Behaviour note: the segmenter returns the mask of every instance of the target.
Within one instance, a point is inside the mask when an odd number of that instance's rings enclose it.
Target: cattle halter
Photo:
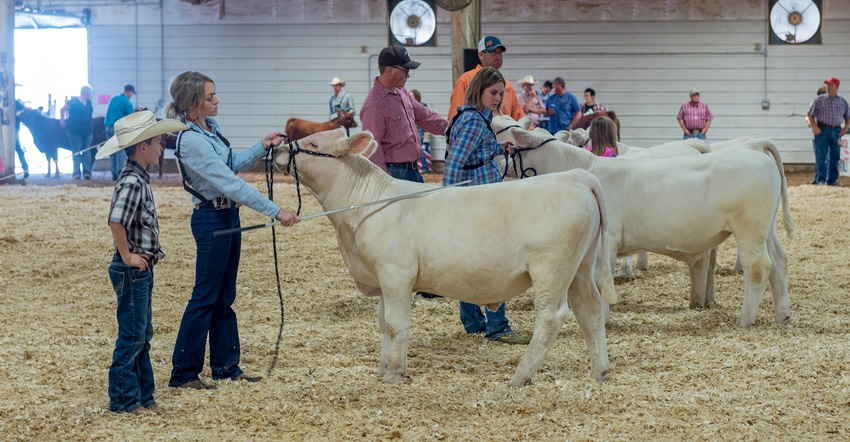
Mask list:
[[[537,176],[537,171],[534,167],[524,168],[521,152],[529,151],[535,149],[536,149],[552,141],[556,141],[557,139],[553,137],[544,141],[535,147],[529,147],[515,148],[515,152],[513,154],[509,154],[509,159],[506,159],[505,170],[502,176],[503,180],[506,177],[510,166],[513,165],[514,173],[519,179],[527,178]]]

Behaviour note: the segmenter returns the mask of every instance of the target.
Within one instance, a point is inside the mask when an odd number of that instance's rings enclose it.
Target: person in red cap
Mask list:
[[[841,186],[838,180],[838,163],[840,155],[838,140],[847,133],[850,122],[850,107],[845,99],[837,95],[840,83],[836,77],[831,77],[824,82],[827,88],[827,93],[818,96],[811,104],[807,113],[807,120],[812,129],[815,139],[815,162],[816,184],[824,184],[834,186]]]
[[[459,77],[455,84],[451,95],[448,118],[450,119],[457,113],[457,109],[465,103],[466,91],[473,77],[484,67],[492,67],[498,71],[502,66],[506,48],[496,36],[486,36],[478,42],[478,55],[480,63],[476,68],[466,72]],[[526,115],[518,99],[516,91],[510,81],[506,79],[506,84],[504,98],[501,108],[500,114],[509,116],[518,121]]]

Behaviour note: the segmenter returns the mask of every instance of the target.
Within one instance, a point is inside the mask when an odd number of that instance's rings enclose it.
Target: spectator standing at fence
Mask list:
[[[517,83],[521,88],[521,92],[518,93],[517,98],[526,116],[531,117],[535,127],[540,126],[541,115],[546,114],[546,107],[545,102],[537,93],[534,89],[535,82],[532,76],[530,75],[519,80]]]
[[[92,151],[87,149],[91,146],[93,135],[92,123],[93,107],[91,100],[92,90],[90,86],[86,85],[81,88],[79,96],[71,98],[60,110],[60,123],[66,130],[69,139],[70,149],[73,153],[73,179],[79,179],[83,177],[88,180],[92,178],[91,168],[93,156]]]
[[[690,91],[690,101],[683,104],[680,108],[677,118],[678,122],[684,133],[683,139],[696,138],[706,140],[706,134],[709,129],[713,116],[707,104],[700,101],[700,94],[699,89],[695,88]]]
[[[582,106],[582,115],[584,116],[593,114],[599,112],[605,112],[606,110],[603,106],[595,101],[596,93],[593,88],[586,88],[584,92],[584,98],[585,102]]]
[[[417,165],[422,153],[422,149],[417,128],[421,127],[431,134],[443,135],[448,122],[435,112],[416,101],[404,87],[411,71],[419,67],[420,63],[412,60],[404,46],[389,46],[381,51],[378,58],[379,74],[374,80],[372,88],[364,101],[360,114],[363,130],[370,131],[379,144],[378,148],[369,159],[394,178],[417,182],[425,182]]]
[[[817,96],[808,109],[807,116],[815,138],[815,157],[816,179],[817,184],[824,184],[832,186],[842,186],[838,179],[838,164],[840,156],[840,148],[838,144],[839,139],[845,135],[850,127],[850,109],[847,100],[837,94],[841,82],[836,77],[831,77],[825,81],[828,93]]]
[[[548,130],[552,135],[562,130],[572,130],[579,121],[581,117],[581,107],[576,96],[565,90],[565,80],[561,77],[556,77],[553,82],[554,92],[547,100],[547,114],[549,117],[549,123]]]
[[[111,98],[108,107],[104,121],[104,132],[107,139],[115,135],[114,124],[120,119],[134,112],[134,107],[130,100],[135,95],[135,87],[131,84],[126,84],[122,93]],[[122,149],[109,156],[112,180],[117,180],[127,161],[127,156]]]
[[[456,113],[458,108],[464,104],[466,91],[474,75],[484,67],[491,67],[498,70],[502,67],[506,48],[496,36],[486,36],[478,42],[478,55],[480,63],[473,69],[462,74],[455,83],[450,99],[450,105],[448,118],[451,119]],[[509,116],[518,121],[526,115],[516,96],[516,91],[510,82],[505,78],[505,98],[499,114]]]

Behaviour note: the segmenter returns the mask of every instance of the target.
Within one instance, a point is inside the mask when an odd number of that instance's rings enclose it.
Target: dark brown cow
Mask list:
[[[287,122],[285,128],[285,132],[288,137],[293,140],[298,140],[315,133],[336,129],[342,127],[347,129],[358,126],[353,113],[343,111],[339,111],[336,118],[327,122],[322,123],[314,122],[296,118],[290,118]]]
[[[613,120],[617,128],[617,136],[619,141],[620,135],[620,123],[614,111],[605,111],[599,112],[582,116],[579,121],[573,128],[579,128],[588,129],[593,119],[594,119],[600,116],[607,116]]]

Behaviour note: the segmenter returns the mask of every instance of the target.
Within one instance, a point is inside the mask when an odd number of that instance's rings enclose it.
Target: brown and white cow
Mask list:
[[[611,277],[597,288],[593,278],[598,243],[607,244],[605,205],[598,180],[587,172],[577,171],[551,175],[537,179],[464,187],[446,188],[409,198],[328,214],[336,233],[342,257],[359,290],[367,296],[379,296],[378,318],[383,338],[378,372],[386,383],[399,383],[406,374],[412,292],[430,292],[492,308],[534,287],[536,318],[533,337],[509,384],[515,386],[528,385],[556,338],[571,309],[589,348],[592,378],[602,381],[609,368],[609,364],[600,292],[606,302],[617,301]],[[282,167],[292,166],[300,183],[307,187],[326,211],[435,189],[432,185],[393,179],[366,158],[378,147],[370,132],[362,132],[347,138],[341,129],[312,135],[276,155],[275,162]],[[607,256],[600,261],[610,275]]]
[[[336,129],[341,127],[347,129],[359,126],[354,118],[354,113],[343,111],[338,111],[336,118],[326,122],[314,122],[297,118],[290,118],[285,125],[285,132],[288,138],[292,140],[298,140],[314,133]]]
[[[769,279],[773,299],[775,323],[786,324],[790,319],[786,255],[775,229],[780,202],[784,205],[783,219],[786,232],[793,233],[793,220],[788,205],[787,186],[779,157],[764,155],[765,150],[777,151],[768,139],[752,139],[747,145],[699,155],[691,155],[662,159],[624,159],[600,158],[585,150],[556,140],[547,142],[546,134],[513,128],[499,135],[501,141],[512,140],[516,146],[541,146],[521,153],[524,167],[534,167],[538,175],[576,169],[588,170],[599,178],[606,193],[609,232],[611,236],[611,256],[626,256],[639,251],[648,251],[672,257],[688,264],[691,277],[691,308],[700,308],[714,303],[713,276],[708,274],[711,262],[711,251],[731,234],[735,236],[744,270],[744,298],[739,325],[748,326],[755,322],[758,306]]]

